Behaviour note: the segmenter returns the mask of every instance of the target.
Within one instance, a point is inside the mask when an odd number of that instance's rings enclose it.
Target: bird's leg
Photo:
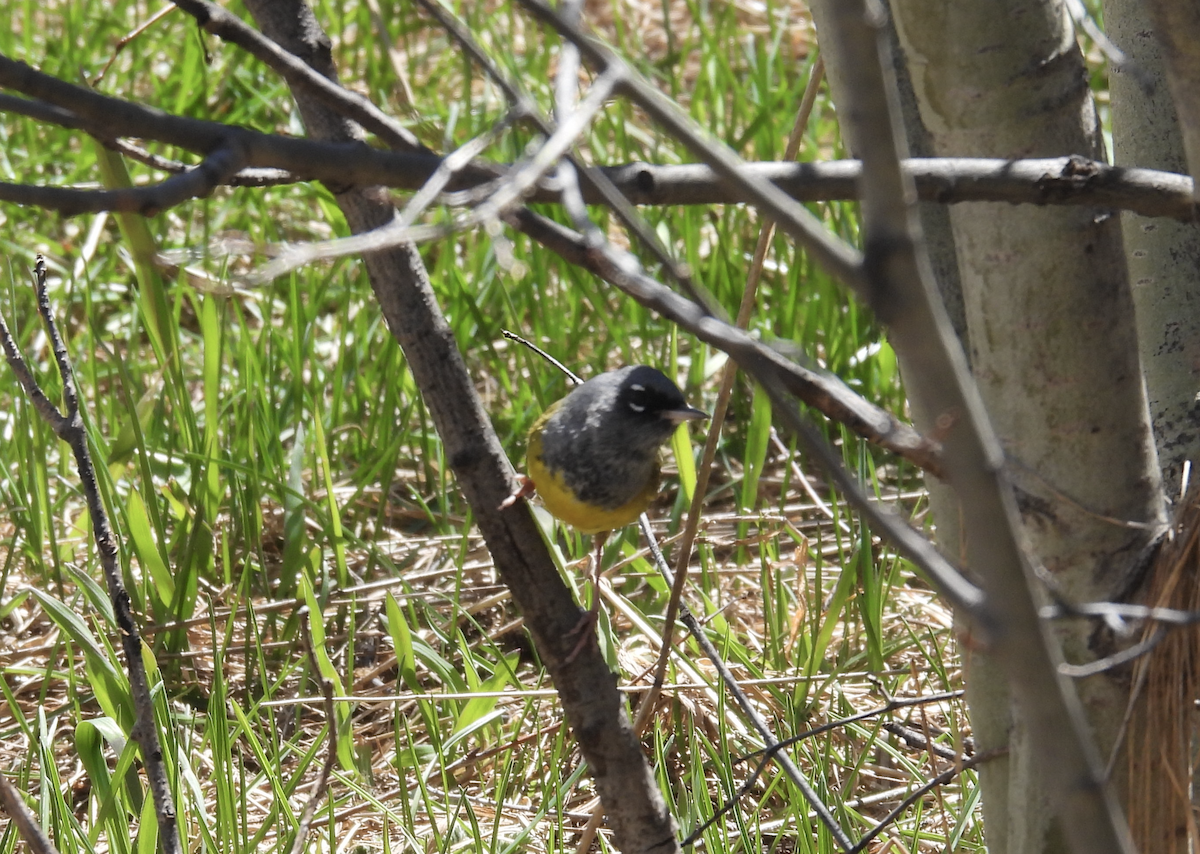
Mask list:
[[[506,509],[514,505],[522,498],[527,498],[531,496],[537,491],[533,480],[525,475],[518,476],[518,486],[504,500],[497,509],[501,511]]]
[[[568,664],[576,658],[585,646],[592,633],[592,629],[597,625],[600,603],[600,581],[602,552],[610,532],[604,531],[594,535],[595,551],[590,573],[592,592],[592,600],[588,611],[583,614],[574,628],[567,633],[568,638],[578,634],[579,638],[575,646],[564,662]]]

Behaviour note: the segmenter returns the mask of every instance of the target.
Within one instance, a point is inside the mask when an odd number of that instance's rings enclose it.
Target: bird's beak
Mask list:
[[[707,420],[709,416],[706,412],[692,407],[685,407],[683,408],[663,411],[661,414],[664,419],[676,425],[689,421]]]

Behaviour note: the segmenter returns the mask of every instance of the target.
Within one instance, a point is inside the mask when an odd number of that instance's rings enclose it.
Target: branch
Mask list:
[[[418,190],[443,164],[435,154],[379,151],[357,142],[330,142],[284,137],[204,120],[176,116],[69,84],[0,55],[0,85],[28,94],[35,100],[0,94],[0,109],[71,129],[82,130],[107,143],[122,137],[152,140],[202,155],[235,142],[244,149],[246,167],[281,170],[302,179]],[[904,171],[914,179],[920,200],[949,204],[976,201],[1004,201],[1016,204],[1088,206],[1188,221],[1196,217],[1190,177],[1149,169],[1115,167],[1078,157],[1011,160],[977,158],[917,158],[904,161]],[[707,164],[664,165],[635,163],[593,168],[632,203],[644,205],[705,205],[755,202],[754,194],[726,181],[719,170]],[[755,185],[772,184],[799,203],[859,199],[857,184],[862,172],[858,160],[822,163],[743,163],[737,168]],[[465,193],[459,204],[471,204],[476,198],[467,191],[486,185],[512,167],[476,159],[449,183],[447,191]],[[533,202],[559,202],[562,193],[556,188],[543,183],[527,197]],[[603,203],[608,197],[585,177],[581,188],[587,204]],[[518,109],[528,109],[528,99],[521,98]]]
[[[282,49],[278,44],[247,25],[239,18],[223,8],[205,0],[172,0],[176,5],[195,18],[199,26],[229,43],[239,46],[275,71],[294,89],[310,95],[325,106],[354,121],[377,136],[392,148],[403,151],[428,151],[409,130],[384,113],[364,96],[346,89],[318,72],[294,55]],[[323,44],[324,51],[330,50],[327,38]]]
[[[1115,210],[1128,210],[1147,216],[1192,221],[1198,212],[1192,200],[1193,183],[1189,176],[1149,169],[1118,167],[1076,156],[1019,160],[988,158],[913,158],[902,161],[903,170],[915,184],[918,200],[946,204],[981,201],[1039,205],[1090,206]],[[673,205],[742,203],[750,201],[737,185],[725,184],[711,167],[703,164],[664,166],[635,163],[600,169],[634,204]],[[772,182],[796,200],[807,202],[859,199],[863,165],[856,160],[811,163],[746,163],[742,169],[749,175]],[[536,201],[552,201],[535,196]]]
[[[500,505],[514,490],[513,472],[493,428],[415,248],[406,244],[366,255],[364,262],[390,330],[399,342],[445,448],[446,457],[471,508],[502,580],[510,588],[558,691],[562,704],[607,810],[616,845],[628,854],[649,854],[674,849],[675,827],[624,711],[624,701],[597,646],[589,644],[569,667],[565,662],[575,643],[565,635],[578,623],[581,612],[559,574],[528,507],[518,503],[501,512]],[[296,0],[248,0],[247,5],[262,29],[299,57],[315,59],[312,42],[321,31],[310,9]],[[392,222],[397,215],[389,195],[376,185],[339,192],[337,200],[353,233],[370,230]],[[358,138],[355,128],[299,91],[297,96],[309,133],[320,138],[343,140]]]
[[[129,137],[152,140],[205,156],[220,148],[235,145],[244,152],[246,167],[275,168],[338,186],[353,185],[411,186],[413,169],[427,176],[437,169],[441,159],[431,154],[381,151],[367,146],[362,140],[345,137],[334,143],[278,136],[215,122],[171,115],[160,110],[97,93],[39,72],[22,62],[0,55],[0,85],[73,113],[72,125],[102,139]],[[496,173],[474,165],[463,174],[474,177],[476,183],[496,178]]]
[[[37,818],[25,803],[21,794],[5,775],[0,774],[0,804],[16,826],[19,835],[33,854],[58,854],[57,850],[45,832],[38,823]]]
[[[191,199],[207,197],[217,187],[229,183],[240,169],[243,162],[242,154],[233,145],[217,149],[198,165],[155,185],[112,190],[85,190],[59,187],[23,185],[0,182],[0,200],[52,210],[68,216],[106,211],[136,213],[149,218]]]
[[[871,441],[894,452],[935,475],[942,471],[940,447],[882,409],[858,396],[835,376],[798,365],[744,331],[709,315],[701,308],[640,271],[630,271],[627,264],[606,256],[577,232],[524,209],[511,215],[505,221],[570,262],[585,268],[704,341],[729,354],[745,370],[761,382],[765,376],[773,376],[788,393]]]
[[[590,238],[595,234],[582,224],[587,218],[583,208],[585,202],[606,205],[621,224],[634,234],[692,299],[713,311],[694,282],[686,265],[679,263],[658,238],[657,233],[635,209],[631,196],[621,191],[609,178],[601,167],[589,166],[569,151],[558,171],[562,203],[581,232]],[[522,111],[545,136],[552,136],[555,132],[554,122],[541,114],[532,98],[516,84],[508,80],[477,42],[468,28],[433,0],[418,0],[481,67],[512,103],[514,108]],[[577,48],[569,42],[563,42],[556,77],[556,99],[560,120],[566,115],[560,104],[566,99],[573,105],[575,96],[566,90],[577,86],[580,55]],[[578,17],[564,7],[564,12],[577,22]]]
[[[0,339],[11,367],[39,413],[52,428],[57,436],[71,447],[85,496],[101,566],[105,577],[126,660],[135,715],[131,736],[140,748],[155,808],[164,854],[179,854],[181,847],[176,813],[154,716],[153,701],[143,659],[143,646],[118,564],[118,548],[98,487],[70,360],[52,313],[46,288],[46,262],[39,253],[35,267],[37,305],[49,337],[62,383],[65,411],[60,412],[42,390],[23,359],[4,320],[0,316]]]
[[[964,771],[1005,755],[1009,749],[1002,747],[984,751],[962,759],[952,767],[932,778],[916,789],[867,833],[862,838],[852,854],[863,851],[873,839],[914,803],[938,786],[945,784]]]
[[[734,152],[704,135],[678,105],[631,70],[622,58],[605,46],[587,37],[576,27],[566,22],[541,0],[521,0],[522,5],[577,46],[583,56],[604,72],[618,75],[620,82],[620,90],[715,171],[723,179],[742,187],[750,202],[802,245],[818,264],[857,291],[862,292],[866,286],[860,255],[855,249],[828,232],[818,218],[772,183],[746,172],[744,163]]]

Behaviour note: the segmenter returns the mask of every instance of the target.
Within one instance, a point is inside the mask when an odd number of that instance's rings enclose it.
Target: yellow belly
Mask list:
[[[604,508],[587,504],[577,499],[567,487],[561,475],[547,468],[542,461],[540,439],[535,432],[529,437],[527,457],[528,474],[532,481],[546,508],[552,515],[583,533],[590,534],[617,529],[632,523],[645,511],[657,494],[659,483],[657,472],[631,501],[616,508]]]

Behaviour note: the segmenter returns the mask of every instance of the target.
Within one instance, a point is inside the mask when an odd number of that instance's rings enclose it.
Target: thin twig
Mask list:
[[[1008,754],[1008,748],[1000,747],[978,753],[970,757],[963,758],[954,766],[939,774],[916,789],[864,836],[849,854],[857,854],[865,849],[873,839],[914,803],[934,788],[947,783],[963,771]]]
[[[472,211],[443,226],[416,225],[400,217],[378,228],[343,238],[305,244],[289,251],[245,278],[252,284],[264,283],[312,261],[380,251],[393,247],[442,239],[454,233],[494,224],[533,191],[544,176],[556,167],[559,160],[602,109],[613,91],[615,74],[598,78],[570,122],[565,123],[528,158],[515,166],[501,179],[496,181],[493,191]],[[463,162],[460,168],[466,168],[469,162]]]
[[[181,847],[177,818],[154,714],[153,701],[143,659],[143,645],[118,563],[119,550],[99,490],[89,449],[87,432],[79,405],[78,393],[68,353],[52,313],[46,285],[47,267],[43,256],[38,254],[34,270],[38,310],[46,327],[62,383],[65,411],[59,411],[43,392],[20,353],[8,327],[0,316],[0,337],[8,362],[39,413],[52,428],[57,436],[71,447],[85,496],[101,566],[105,577],[126,661],[135,715],[131,736],[140,748],[153,799],[160,837],[165,854],[179,854]]]
[[[171,12],[177,8],[175,4],[168,3],[115,43],[112,53],[107,61],[100,71],[87,82],[93,87],[97,87],[101,83],[122,50]]]
[[[38,823],[37,818],[25,803],[21,794],[5,775],[0,772],[0,804],[16,825],[18,833],[33,854],[59,854],[48,836]]]
[[[229,43],[237,45],[278,73],[291,87],[309,94],[334,111],[357,122],[365,129],[375,134],[391,148],[403,151],[428,151],[410,131],[363,96],[347,89],[319,73],[301,59],[293,55],[225,9],[206,0],[174,0],[175,4],[195,18],[200,27]]]
[[[563,363],[530,341],[508,330],[501,329],[502,335],[506,338],[526,347],[559,370],[565,375],[576,385],[582,384],[583,379],[572,371]]]
[[[676,551],[675,576],[664,619],[663,640],[653,680],[656,689],[663,684],[677,615],[690,565],[693,548],[702,517],[703,503],[707,495],[708,485],[737,371],[737,363],[731,359],[724,367],[697,476],[690,508]],[[757,288],[775,225],[768,220],[760,233],[749,270],[736,321],[737,329],[747,329],[756,300]],[[796,156],[824,74],[823,62],[818,58],[813,64],[792,131],[785,147],[785,158],[790,160]],[[651,701],[640,710],[635,727],[640,733],[645,725],[656,694],[651,694]]]
[[[750,200],[766,215],[774,219],[779,227],[800,242],[820,265],[860,293],[867,293],[867,284],[862,265],[862,254],[828,232],[818,218],[771,183],[747,175],[744,169],[745,163],[733,152],[700,132],[693,121],[679,106],[630,69],[625,61],[608,48],[587,37],[576,27],[562,20],[555,10],[541,0],[520,0],[521,4],[541,20],[551,25],[564,37],[572,41],[589,61],[617,80],[619,89],[723,178],[741,186]]]
[[[317,810],[325,796],[329,780],[337,759],[337,747],[338,725],[334,699],[334,687],[331,680],[320,675],[320,669],[312,644],[311,629],[304,636],[313,672],[318,675],[324,703],[324,708],[328,729],[328,741],[324,763],[312,787],[307,803],[301,815],[289,854],[302,854],[307,844],[307,837]],[[305,614],[308,621],[314,619],[314,615],[310,612]]]
[[[1117,653],[1080,665],[1063,662],[1058,664],[1058,673],[1074,678],[1084,678],[1101,673],[1128,663],[1150,652],[1162,642],[1169,634],[1168,628],[1162,625],[1149,637]]]
[[[669,277],[678,283],[693,301],[703,305],[710,314],[716,314],[720,307],[707,298],[693,280],[686,264],[680,263],[659,239],[654,228],[636,210],[629,187],[618,188],[609,176],[609,170],[584,164],[573,152],[567,151],[557,173],[559,199],[568,210],[578,229],[588,238],[604,237],[583,224],[590,221],[583,207],[584,203],[601,203],[608,207],[620,221],[661,264]],[[556,124],[540,113],[535,100],[505,76],[474,38],[470,30],[433,0],[418,0],[454,40],[458,42],[511,102],[514,108],[519,108],[540,132],[549,137],[556,133]],[[576,110],[577,95],[557,87],[578,87],[579,56],[577,47],[565,40],[556,81],[556,112],[559,123]]]
[[[763,749],[740,757],[734,762],[740,762],[757,755],[764,757],[756,765],[750,775],[732,796],[704,822],[690,833],[681,844],[685,846],[693,844],[703,832],[736,806],[741,799],[751,791],[770,763],[777,758],[778,752],[784,748],[803,740],[902,708],[960,698],[963,691],[951,691],[925,697],[898,699],[888,696],[885,704],[867,711],[832,721],[782,741],[775,742]],[[862,840],[845,850],[849,852],[860,850],[863,844]],[[871,832],[872,837],[884,828],[880,825]]]
[[[680,603],[679,618],[716,670],[735,703],[751,726],[768,745],[779,743],[774,733],[743,691],[735,676],[729,669],[699,622],[687,607]],[[853,844],[813,787],[785,753],[776,753],[776,762],[797,788],[842,850],[851,851]],[[673,574],[658,546],[647,516],[643,513],[638,523],[658,569],[669,584],[673,584]]]

